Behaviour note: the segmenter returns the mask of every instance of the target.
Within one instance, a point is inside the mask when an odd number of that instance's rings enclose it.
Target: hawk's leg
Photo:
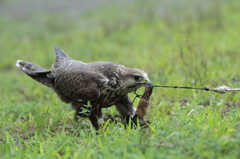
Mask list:
[[[116,105],[116,107],[120,114],[125,120],[126,118],[126,117],[130,115],[134,115],[136,110],[136,108],[132,105],[132,101],[131,100],[128,96],[129,95],[126,95],[124,96],[120,99]]]
[[[87,102],[79,101],[75,101],[71,103],[73,104],[72,105],[73,109],[74,109],[76,110],[75,115],[75,119],[77,122],[80,117],[85,117],[83,118],[89,117],[90,113],[90,109],[92,108],[87,106]]]
[[[102,113],[100,108],[96,107],[94,107],[91,111],[89,118],[92,124],[95,128],[97,130],[99,130],[100,127],[99,120],[103,119],[102,118]]]

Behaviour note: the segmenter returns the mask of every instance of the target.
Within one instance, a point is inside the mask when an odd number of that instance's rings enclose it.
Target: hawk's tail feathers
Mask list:
[[[33,73],[49,72],[51,72],[51,71],[41,67],[37,65],[26,61],[18,60],[17,59],[16,66],[20,68],[23,72],[32,74]]]
[[[41,67],[37,65],[26,61],[18,60],[17,59],[16,66],[19,68],[25,73],[32,78],[41,83],[49,87],[53,87],[54,85],[54,79],[50,77],[54,77],[53,76],[51,72],[51,70],[48,70]]]

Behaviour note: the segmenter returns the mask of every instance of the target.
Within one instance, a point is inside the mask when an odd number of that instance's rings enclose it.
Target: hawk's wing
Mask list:
[[[99,97],[101,92],[101,88],[108,82],[108,79],[100,73],[88,67],[87,68],[87,64],[77,61],[70,59],[66,61],[65,60],[62,64],[61,61],[55,62],[53,65],[52,71],[54,75],[55,79],[55,85],[64,95],[69,97],[75,100],[91,101],[95,100]]]
[[[53,65],[52,68],[52,73],[48,75],[51,79],[51,77],[55,79],[55,87],[62,92],[63,95],[75,100],[90,101],[92,101],[98,99],[101,93],[101,91],[106,85],[106,83],[110,80],[102,74],[98,69],[103,67],[103,65],[101,65],[93,64],[97,67],[91,67],[87,64],[80,61],[77,61],[72,59],[62,50],[56,46],[54,47],[55,51],[55,55],[56,61]]]

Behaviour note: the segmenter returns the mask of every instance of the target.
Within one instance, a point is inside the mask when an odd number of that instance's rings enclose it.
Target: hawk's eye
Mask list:
[[[136,81],[139,81],[141,78],[141,76],[133,76]]]

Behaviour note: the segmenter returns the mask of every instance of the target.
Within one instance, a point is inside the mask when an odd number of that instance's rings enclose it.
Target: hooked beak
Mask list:
[[[143,84],[147,85],[151,85],[151,83],[149,79],[145,79],[145,83]]]

